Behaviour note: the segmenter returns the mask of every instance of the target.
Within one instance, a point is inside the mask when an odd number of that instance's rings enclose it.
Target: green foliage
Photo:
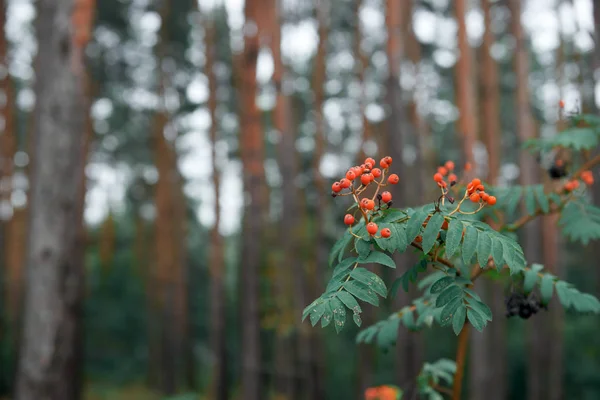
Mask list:
[[[438,390],[443,383],[450,387],[453,384],[456,371],[456,365],[453,360],[445,359],[441,359],[433,363],[425,363],[417,379],[418,393],[424,398],[431,400],[443,400],[444,398]]]
[[[563,200],[557,193],[546,193],[542,184],[522,186],[513,186],[502,188],[494,188],[493,190],[498,200],[494,210],[501,210],[505,211],[510,215],[514,214],[520,204],[524,204],[527,215],[533,216],[537,213],[541,213],[545,214],[551,211],[552,204],[559,207],[563,206]]]
[[[523,289],[527,295],[532,292],[536,286],[539,287],[540,294],[543,304],[548,304],[555,291],[561,305],[567,309],[572,309],[578,312],[587,313],[600,314],[600,302],[597,298],[590,294],[580,292],[571,284],[561,280],[551,274],[542,272],[544,266],[537,264],[533,264],[530,268],[526,268],[522,273]]]
[[[600,209],[586,201],[582,198],[578,197],[566,204],[561,213],[559,224],[563,234],[573,241],[579,241],[586,245],[592,240],[600,239]]]

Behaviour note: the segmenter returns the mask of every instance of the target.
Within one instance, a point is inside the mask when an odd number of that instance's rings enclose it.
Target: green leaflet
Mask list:
[[[478,233],[477,229],[470,225],[466,229],[465,236],[463,240],[462,253],[462,258],[465,264],[470,264],[474,254],[476,250],[478,238]]]
[[[357,281],[351,280],[344,285],[344,289],[357,298],[361,300],[376,306],[380,305],[379,304],[379,300],[376,293],[370,288],[364,284]]]
[[[355,239],[355,247],[356,251],[359,256],[359,257],[364,258],[368,257],[371,252],[371,243],[368,241],[362,239],[356,238]]]
[[[544,194],[544,189],[543,185],[537,185],[534,187],[534,191],[539,205],[543,213],[548,213],[549,211],[549,200],[545,193]]]
[[[336,296],[341,300],[343,304],[355,314],[359,314],[363,311],[362,310],[360,306],[354,297],[349,293],[345,291],[340,291],[336,293]]]
[[[323,303],[323,314],[321,318],[321,327],[324,328],[328,326],[331,322],[333,318],[333,312],[329,299]]]
[[[554,280],[552,276],[546,273],[541,279],[540,288],[540,292],[543,304],[548,304],[552,297],[553,293],[554,284]]]
[[[384,211],[384,215],[376,219],[375,222],[380,223],[389,223],[397,221],[407,217],[407,215],[406,211],[397,209],[390,209],[392,210],[387,211],[389,210]]]
[[[367,287],[371,289],[376,293],[385,298],[387,294],[387,289],[385,284],[381,278],[374,273],[364,268],[360,267],[353,270],[350,275],[352,279],[362,283]]]
[[[442,224],[444,221],[444,216],[440,213],[435,213],[430,219],[427,224],[424,230],[423,235],[423,239],[422,243],[423,251],[426,255],[430,251],[437,240],[437,237],[440,231]]]
[[[380,252],[372,251],[368,256],[364,257],[358,257],[357,262],[361,264],[370,263],[376,263],[381,264],[387,266],[391,268],[397,268],[392,258],[385,254]]]
[[[461,296],[456,297],[446,304],[442,310],[440,317],[440,326],[444,326],[448,325],[452,323],[453,316],[457,309],[461,306],[463,306],[463,300]]]
[[[576,199],[567,203],[563,209],[558,223],[564,235],[568,237],[571,241],[578,241],[586,245],[592,240],[600,239],[600,209],[582,199]]]
[[[391,253],[397,251],[401,253],[405,251],[408,245],[406,238],[405,228],[404,224],[396,223],[382,223],[380,226],[381,229],[389,228],[391,232],[391,236],[388,238],[375,238],[375,241],[380,248]]]
[[[338,334],[343,328],[345,324],[346,318],[346,309],[341,301],[336,297],[331,298],[331,306],[333,314],[334,324],[335,329]]]
[[[466,318],[467,309],[464,305],[460,305],[456,310],[453,316],[452,323],[453,330],[456,335],[459,335],[464,325]]]
[[[449,276],[445,276],[437,281],[431,286],[430,293],[435,294],[439,293],[449,286],[455,282],[454,278]]]
[[[416,237],[418,236],[422,229],[422,225],[427,217],[428,217],[428,213],[427,213],[422,210],[418,210],[411,216],[408,222],[406,230],[406,234],[407,242],[409,243],[413,242]]]
[[[524,281],[523,286],[524,292],[528,294],[529,293],[531,292],[538,281],[538,275],[536,271],[532,269],[524,271]]]
[[[463,223],[458,219],[452,219],[449,224],[446,239],[446,257],[452,257],[458,248],[462,239],[463,229]]]
[[[474,328],[480,332],[482,331],[485,324],[484,318],[476,311],[472,309],[468,309],[467,312],[467,317],[469,321]]]
[[[484,303],[479,300],[472,298],[467,298],[468,307],[478,312],[484,319],[488,321],[492,321],[493,316],[490,308]],[[484,324],[485,326],[485,321]]]
[[[492,251],[492,240],[490,236],[483,232],[477,236],[479,240],[477,246],[477,259],[479,264],[481,268],[485,268],[487,265],[489,257]]]
[[[524,197],[525,205],[527,212],[529,215],[533,215],[536,211],[536,205],[535,194],[533,188],[534,187],[529,186],[525,188],[525,193]]]
[[[339,262],[342,260],[345,249],[351,241],[353,237],[347,230],[342,237],[335,243],[329,255],[328,263],[331,268],[334,265],[336,261]]]
[[[450,301],[457,297],[462,296],[463,291],[459,286],[453,285],[448,287],[443,291],[439,295],[436,300],[436,308],[442,307],[449,303]]]

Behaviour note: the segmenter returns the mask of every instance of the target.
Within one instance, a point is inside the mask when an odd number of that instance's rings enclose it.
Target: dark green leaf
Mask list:
[[[413,312],[408,307],[403,311],[402,316],[402,322],[406,328],[412,330],[416,329]]]
[[[355,238],[355,248],[358,254],[361,258],[365,258],[368,257],[371,251],[371,243],[367,241],[357,238]]]
[[[321,327],[324,328],[328,326],[331,322],[333,318],[333,312],[329,299],[327,299],[323,304],[323,314],[321,318]]]
[[[452,257],[458,248],[462,239],[463,229],[463,225],[461,221],[457,219],[453,219],[449,224],[448,230],[446,238],[446,257]]]
[[[376,306],[380,305],[379,304],[379,300],[376,293],[372,289],[360,282],[351,280],[344,285],[344,289],[353,295],[357,298],[361,300]]]
[[[456,297],[446,304],[442,310],[440,318],[441,326],[449,325],[452,321],[453,316],[456,311],[459,307],[463,305],[463,300],[461,296]]]
[[[453,285],[448,287],[437,297],[436,302],[436,309],[444,306],[452,300],[457,297],[462,296],[463,292],[461,288],[455,285]]]
[[[538,280],[538,275],[536,271],[532,269],[531,269],[524,271],[524,279],[523,288],[526,294],[530,293],[533,289]]]
[[[422,243],[423,251],[425,254],[429,252],[435,243],[443,222],[444,222],[444,216],[440,213],[435,213],[430,219],[427,224],[423,233],[423,239]]]
[[[455,312],[453,318],[452,322],[453,330],[456,335],[459,335],[464,325],[467,311],[465,306],[464,305],[460,305]]]
[[[362,310],[355,298],[352,295],[345,291],[337,291],[336,295],[348,309],[352,310],[353,314],[357,314],[362,312]]]
[[[544,192],[544,186],[542,185],[536,185],[534,189],[538,203],[543,213],[548,213],[549,211],[549,200],[545,193]]]
[[[329,255],[329,266],[333,266],[336,260],[339,262],[342,260],[345,249],[351,241],[353,237],[347,230],[342,237],[335,243]]]
[[[463,240],[462,253],[462,258],[465,264],[470,264],[474,254],[477,247],[478,239],[478,233],[477,229],[470,225],[466,229],[465,236]]]
[[[395,209],[394,209],[384,212],[384,214],[381,218],[376,221],[378,222],[385,223],[389,223],[397,221],[403,219],[407,217],[407,213],[403,210]]]
[[[478,237],[477,255],[477,259],[479,264],[481,268],[485,268],[487,266],[488,260],[491,254],[492,250],[492,241],[491,237],[487,234],[483,232],[481,232]]]
[[[387,289],[385,284],[381,278],[374,273],[364,268],[360,267],[355,269],[354,269],[350,275],[354,279],[362,283],[367,287],[371,289],[376,293],[385,298],[387,294]]]
[[[473,309],[479,313],[484,319],[488,321],[492,321],[492,317],[493,317],[491,310],[487,305],[479,300],[472,298],[467,298],[467,301],[469,305],[469,307]]]
[[[406,232],[407,242],[410,243],[418,236],[421,231],[423,223],[428,216],[428,214],[422,210],[418,210],[411,216],[409,221],[407,225]]]
[[[525,192],[524,199],[527,212],[529,215],[533,215],[536,211],[537,207],[536,206],[535,195],[534,191],[532,187],[525,187]]]
[[[455,282],[455,279],[452,277],[446,276],[437,281],[431,286],[430,293],[435,294],[439,293],[445,289],[447,287]]]
[[[540,292],[543,304],[548,304],[552,297],[554,284],[554,280],[551,274],[546,274],[541,278],[540,288]]]
[[[354,314],[353,315],[353,320],[355,324],[359,327],[362,325],[362,320],[360,316],[360,314],[356,313]]]
[[[391,268],[397,268],[392,258],[385,254],[380,252],[373,251],[366,257],[359,257],[357,262],[361,264],[376,263],[381,264],[387,266]]]
[[[331,305],[333,314],[335,330],[338,334],[342,330],[345,324],[346,318],[346,309],[342,303],[338,298],[335,297],[331,299]]]
[[[503,250],[502,241],[495,238],[492,241],[492,256],[494,260],[494,262],[498,271],[501,271],[504,266]]]
[[[356,262],[356,257],[351,257],[345,259],[336,266],[334,270],[331,278],[331,282],[340,281],[346,278],[350,272],[353,266]]]
[[[485,321],[483,317],[476,311],[472,309],[468,309],[467,312],[467,317],[472,326],[477,330],[481,332],[482,331],[484,326],[485,326]]]

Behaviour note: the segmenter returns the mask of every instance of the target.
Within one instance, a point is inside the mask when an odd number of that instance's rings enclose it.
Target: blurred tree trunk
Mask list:
[[[409,186],[413,184],[419,186],[418,177],[413,182],[408,167],[404,164],[403,155],[404,146],[408,143],[408,131],[406,121],[406,109],[402,97],[402,89],[400,85],[400,65],[405,55],[403,22],[407,21],[408,8],[406,2],[398,0],[387,0],[386,23],[388,35],[386,47],[389,69],[386,87],[387,91],[386,99],[390,112],[387,119],[387,135],[386,145],[388,153],[394,160],[392,168],[394,172],[398,174],[405,185]],[[398,386],[405,388],[414,388],[414,381],[421,367],[420,356],[415,334],[401,328],[398,333],[396,365]],[[406,191],[392,186],[390,190],[394,197],[394,203],[399,207],[407,206],[409,201],[418,201],[419,190],[416,190],[410,199]],[[410,301],[411,295],[400,289],[393,303],[396,308],[406,306]],[[394,260],[398,266],[409,266],[415,259],[408,253],[394,254]],[[399,267],[396,271],[399,277],[405,269]],[[412,396],[412,390],[407,390],[407,397]]]
[[[244,47],[239,68],[241,76],[240,99],[240,118],[241,122],[240,147],[244,174],[243,179],[244,189],[250,196],[245,208],[242,241],[241,289],[242,297],[242,388],[241,397],[245,400],[261,400],[261,353],[260,330],[259,287],[261,256],[261,232],[263,225],[265,197],[264,166],[264,141],[260,118],[261,114],[256,102],[257,88],[256,73],[259,45],[258,27],[261,1],[255,0],[247,0],[244,9],[245,18]]]
[[[531,113],[528,79],[529,73],[529,55],[527,50],[525,34],[521,25],[521,2],[517,0],[507,0],[511,14],[511,31],[515,40],[514,69],[516,74],[515,103],[515,109],[517,124],[517,134],[520,143],[536,136],[534,123]],[[543,373],[548,362],[547,357],[548,351],[543,342],[543,336],[540,331],[540,320],[534,319],[529,327],[528,338],[529,361],[528,382],[528,399],[536,400],[549,398],[544,393],[548,382],[543,378]],[[523,235],[525,256],[529,262],[539,262],[541,251],[541,225],[538,219],[526,224],[522,231]],[[526,151],[519,151],[520,185],[530,185],[539,181],[540,174],[535,158]]]
[[[466,0],[456,0],[454,6],[458,27],[458,39],[459,57],[455,66],[456,82],[456,101],[459,110],[458,129],[463,138],[463,149],[465,160],[475,168],[475,163],[473,151],[476,140],[475,97],[473,78],[473,64],[471,50],[468,40],[466,25]]]
[[[16,243],[11,239],[15,234],[15,228],[20,227],[16,214],[18,211],[13,209],[13,215],[4,215],[5,210],[10,204],[13,187],[12,182],[14,171],[14,156],[17,150],[17,132],[15,128],[15,94],[13,82],[8,70],[9,63],[8,54],[8,43],[5,34],[5,30],[7,7],[6,0],[0,0],[0,63],[6,72],[4,76],[0,81],[0,87],[5,99],[0,110],[3,123],[3,128],[0,134],[0,205],[1,209],[0,224],[3,237],[0,248],[5,256],[2,265],[6,273],[5,281],[6,301],[9,322],[15,330],[18,313],[22,286],[22,255],[15,260],[14,248]]]
[[[215,200],[214,209],[215,221],[211,231],[210,242],[210,247],[211,299],[211,335],[212,363],[210,397],[216,400],[226,400],[228,396],[227,373],[226,338],[226,295],[224,278],[225,268],[223,238],[219,232],[221,219],[220,206],[220,191],[221,185],[219,168],[217,159],[218,155],[216,150],[218,141],[217,108],[217,80],[214,70],[217,53],[216,48],[215,21],[205,21],[206,33],[205,45],[206,49],[206,64],[205,68],[209,84],[209,92],[208,107],[211,119],[210,136],[212,147],[212,176]]]
[[[324,272],[327,262],[328,250],[326,246],[326,236],[324,230],[325,224],[319,222],[326,221],[327,211],[327,194],[326,185],[320,171],[320,163],[323,156],[326,143],[325,124],[323,112],[323,106],[325,97],[324,86],[326,79],[326,63],[330,6],[328,1],[317,1],[315,7],[316,19],[318,23],[318,43],[312,84],[314,96],[315,127],[315,147],[313,155],[314,207],[314,215],[315,225],[313,240],[314,257],[313,268],[309,274],[312,278],[309,286],[312,288],[311,297],[316,299],[324,289],[323,280],[325,279]],[[321,330],[310,329],[311,341],[310,349],[311,353],[311,362],[309,380],[313,382],[312,386],[313,392],[309,398],[316,400],[321,400],[325,399],[324,385],[323,381],[325,362],[323,350],[323,335]]]
[[[278,324],[276,350],[275,399],[305,398],[302,393],[311,393],[310,382],[306,380],[308,376],[309,351],[306,327],[297,323],[299,315],[306,304],[304,296],[304,271],[299,261],[298,241],[300,240],[301,220],[298,216],[303,210],[298,201],[298,191],[295,185],[298,169],[295,145],[296,135],[292,126],[291,99],[284,91],[289,81],[281,52],[281,27],[283,23],[281,12],[281,1],[270,0],[268,6],[269,17],[268,26],[269,42],[274,62],[273,82],[276,90],[276,100],[273,112],[273,125],[280,137],[278,150],[279,158],[279,168],[284,185],[282,187],[282,214],[279,230],[279,239],[283,256],[282,263],[276,268],[276,303],[281,305],[280,309],[283,313],[281,320],[286,326],[289,321],[286,310],[292,310],[291,325],[296,326],[295,335],[291,335]],[[290,307],[289,300],[293,300]],[[296,352],[292,351],[296,345]],[[290,290],[292,299],[289,299]]]
[[[502,317],[505,311],[503,287],[496,282],[486,280],[477,282],[483,297],[487,297],[487,302],[492,309],[494,315],[499,315],[483,333],[473,332],[471,338],[470,364],[474,367],[469,369],[470,373],[470,383],[469,396],[473,399],[487,398],[491,400],[504,400],[506,396],[506,387],[508,383],[506,375],[506,319]],[[487,165],[487,182],[492,185],[496,185],[501,161],[500,96],[497,64],[491,54],[491,49],[495,40],[492,30],[491,5],[490,0],[482,0],[482,5],[485,29],[481,51],[481,67],[480,71],[482,106],[481,130],[488,154]],[[494,226],[494,222],[489,219],[488,223]]]
[[[187,337],[187,296],[185,282],[184,229],[185,207],[182,182],[177,166],[177,154],[173,144],[165,136],[170,118],[164,102],[168,81],[162,65],[168,48],[168,23],[170,11],[169,3],[164,1],[160,11],[162,21],[159,40],[156,50],[158,65],[158,96],[161,101],[155,116],[154,136],[155,163],[158,173],[155,192],[156,220],[155,243],[158,293],[159,297],[160,343],[160,386],[163,393],[169,395],[175,394],[180,386],[181,379],[187,379],[187,352],[191,349],[186,349]]]
[[[80,204],[84,189],[85,150],[86,79],[82,56],[84,41],[72,12],[75,3],[68,0],[50,1],[44,0],[37,3],[38,10],[37,31],[39,44],[36,64],[36,95],[37,103],[34,114],[35,162],[32,169],[31,227],[28,238],[28,247],[24,326],[16,382],[15,399],[78,399],[81,395],[79,378],[81,347],[81,305],[84,283],[83,257],[81,237],[82,208]],[[72,23],[75,23],[75,36],[71,36]]]

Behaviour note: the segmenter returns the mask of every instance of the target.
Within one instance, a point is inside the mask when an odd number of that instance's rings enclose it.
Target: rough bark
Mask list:
[[[485,398],[502,400],[506,398],[506,340],[505,336],[506,326],[506,320],[501,317],[494,319],[489,328],[480,333],[474,331],[471,336],[470,369],[470,384],[469,395],[471,399]],[[501,155],[500,107],[500,97],[497,65],[491,54],[491,49],[495,39],[491,27],[491,4],[489,0],[482,0],[485,28],[481,50],[481,68],[480,73],[482,109],[481,128],[482,134],[487,150],[487,180],[492,186],[496,184],[500,166]],[[495,315],[503,316],[505,309],[503,302],[504,295],[502,285],[485,280],[476,283]],[[492,226],[494,221],[488,221]],[[494,387],[493,392],[488,389]]]
[[[466,0],[457,0],[454,4],[454,8],[458,25],[458,39],[459,57],[455,66],[456,82],[456,102],[459,109],[458,130],[463,139],[463,150],[465,161],[475,166],[473,150],[476,140],[476,135],[475,102],[473,76],[473,69],[472,54],[468,39],[466,27]]]
[[[526,45],[526,40],[521,23],[521,2],[517,0],[509,0],[508,3],[511,14],[511,32],[515,40],[514,65],[516,76],[515,101],[515,109],[517,124],[517,136],[521,143],[535,136],[535,128],[530,106],[530,97],[528,81],[529,67],[529,57]],[[542,377],[543,361],[547,354],[548,350],[544,345],[539,332],[540,328],[539,321],[532,321],[528,335],[529,342],[528,399],[548,398],[542,394],[547,383]],[[541,257],[540,222],[535,220],[525,226],[523,230],[524,250],[528,262],[539,262]],[[535,158],[526,151],[519,152],[520,184],[527,185],[536,183],[539,179],[539,171]]]
[[[211,118],[210,137],[212,145],[212,177],[215,200],[214,208],[215,222],[211,230],[210,239],[210,257],[209,261],[211,277],[210,297],[211,301],[211,328],[210,337],[212,353],[211,380],[210,397],[216,400],[224,400],[228,398],[226,343],[225,337],[226,329],[226,296],[224,279],[225,269],[223,239],[219,231],[221,218],[220,207],[220,190],[221,184],[216,151],[218,135],[217,117],[216,113],[217,105],[217,79],[214,72],[214,66],[216,59],[215,27],[213,21],[207,21],[206,25],[206,73],[209,84],[209,92],[208,107]]]
[[[240,100],[241,131],[240,146],[244,173],[243,180],[244,188],[248,195],[249,201],[245,208],[243,233],[242,254],[241,292],[242,298],[242,398],[246,400],[257,400],[261,398],[261,353],[260,330],[259,285],[261,257],[260,250],[260,240],[263,223],[263,209],[265,189],[264,174],[264,142],[260,118],[261,114],[256,102],[257,87],[256,72],[259,43],[258,29],[252,29],[259,21],[260,8],[261,2],[257,0],[247,0],[244,9],[247,29],[244,38],[245,46],[241,57],[239,69],[241,77]]]
[[[31,216],[28,245],[24,327],[17,373],[15,400],[39,399],[76,400],[80,395],[77,369],[81,338],[79,333],[83,290],[83,267],[80,258],[76,256],[82,247],[80,229],[72,222],[82,222],[80,200],[83,190],[86,97],[85,92],[85,75],[78,49],[72,42],[72,12],[74,4],[72,0],[38,1],[36,29],[39,44],[36,66],[36,108],[34,114],[35,163],[32,170],[32,183]]]

